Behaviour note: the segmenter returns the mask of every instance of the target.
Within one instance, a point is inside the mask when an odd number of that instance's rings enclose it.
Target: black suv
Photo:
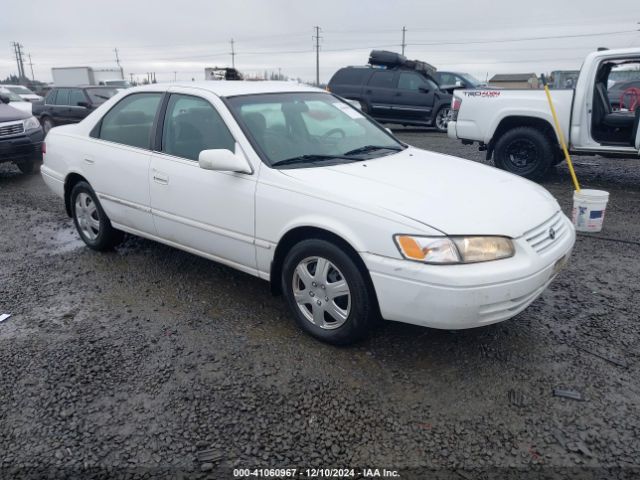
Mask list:
[[[9,105],[10,99],[4,95],[0,95],[0,163],[9,162],[14,162],[23,173],[32,173],[42,157],[41,147],[44,135],[37,119],[25,111],[14,108]]]
[[[43,102],[37,103],[33,105],[33,113],[40,121],[46,134],[49,130],[55,126],[79,122],[83,119],[98,106],[103,103],[118,92],[117,88],[112,87],[90,86],[84,87],[55,87],[48,93]]]
[[[359,102],[361,110],[381,122],[420,126],[434,126],[440,131],[446,131],[452,97],[449,93],[441,89],[433,77],[437,69],[424,62],[407,60],[403,55],[392,52],[374,50],[371,53],[368,66],[342,68],[334,74],[328,85],[330,91],[344,98]]]

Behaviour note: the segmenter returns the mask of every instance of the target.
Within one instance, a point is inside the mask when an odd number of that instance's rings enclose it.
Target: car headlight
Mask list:
[[[41,126],[38,120],[35,116],[32,116],[24,120],[24,129],[27,130],[32,130],[37,129]]]
[[[473,236],[431,237],[407,235],[395,235],[394,239],[399,250],[405,259],[432,264],[474,263],[495,260],[512,257],[516,251],[510,238],[498,236]]]

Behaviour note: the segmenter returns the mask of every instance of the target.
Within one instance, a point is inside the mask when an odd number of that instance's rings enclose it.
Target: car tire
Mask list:
[[[285,298],[298,326],[307,333],[324,342],[336,345],[351,344],[364,338],[374,325],[377,317],[377,310],[374,295],[365,277],[349,254],[333,243],[319,239],[308,239],[298,243],[287,254],[283,264],[281,280]]]
[[[91,187],[87,182],[80,181],[73,187],[70,198],[71,204],[71,211],[75,226],[80,236],[87,246],[95,250],[100,251],[110,250],[122,241],[124,235],[123,232],[113,228],[109,219],[100,204],[95,193]]]
[[[31,158],[31,159],[19,161],[20,162],[16,162],[16,165],[22,173],[26,175],[33,174],[36,170],[36,160],[35,158]]]
[[[496,143],[494,153],[494,160],[496,167],[531,180],[539,180],[548,172],[555,157],[554,148],[548,138],[538,129],[531,127],[517,127],[505,132]]]
[[[440,132],[447,132],[448,119],[450,112],[450,108],[443,105],[438,111],[434,120],[434,125],[436,129]]]
[[[52,119],[48,117],[44,117],[42,120],[42,125],[45,137],[48,133],[55,125]]]

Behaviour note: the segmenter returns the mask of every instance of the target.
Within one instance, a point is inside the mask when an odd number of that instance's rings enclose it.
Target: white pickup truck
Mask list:
[[[543,177],[550,167],[564,160],[546,96],[544,90],[457,90],[452,101],[451,121],[447,124],[449,138],[459,139],[465,144],[479,143],[480,151],[487,151],[487,159],[493,158],[497,167],[534,180]],[[632,157],[638,158],[640,147],[640,133],[638,125],[640,120],[640,91],[624,92],[630,108],[613,111],[607,89],[610,73],[636,69],[640,67],[640,48],[612,50],[600,50],[587,55],[574,89],[551,91],[553,102],[570,152],[578,154],[595,154]]]

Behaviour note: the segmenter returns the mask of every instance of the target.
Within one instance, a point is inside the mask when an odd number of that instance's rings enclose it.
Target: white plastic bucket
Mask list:
[[[609,193],[605,191],[588,189],[582,189],[580,192],[574,191],[573,218],[573,223],[577,231],[588,232],[598,232],[602,229]]]

